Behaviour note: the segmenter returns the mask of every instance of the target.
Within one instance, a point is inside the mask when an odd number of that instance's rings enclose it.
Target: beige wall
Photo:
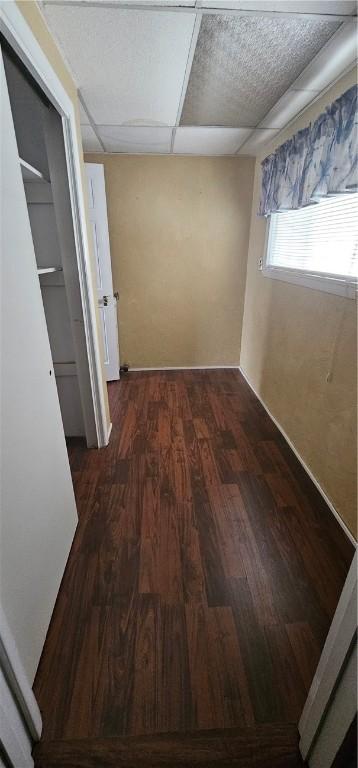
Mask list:
[[[273,280],[263,276],[258,269],[258,263],[264,252],[266,221],[257,217],[261,173],[259,161],[256,167],[254,195],[252,213],[241,351],[241,366],[249,381],[278,421],[350,530],[356,535],[356,311],[354,301],[330,294]],[[309,109],[287,130],[276,138],[275,143],[267,147],[263,157],[318,115],[333,100],[355,82],[355,71],[346,76]],[[333,377],[327,381],[329,371]]]
[[[104,163],[114,286],[120,293],[119,320],[121,360],[134,367],[222,365],[238,364],[239,360],[254,163],[252,158],[219,158],[92,155],[85,160]]]
[[[57,46],[36,4],[33,0],[17,0],[17,5],[40,45],[43,51],[66,91],[73,102],[76,114],[77,132],[80,146],[82,147],[79,110],[79,105],[76,86]],[[83,155],[81,151],[81,164],[82,178],[86,197],[85,201],[87,225],[87,237],[90,230],[89,225],[89,220],[87,196],[87,183],[83,161]],[[110,421],[106,381],[105,382],[104,366],[102,366],[102,374],[105,406],[107,418],[107,428],[109,427]],[[100,347],[103,361],[103,345],[99,318],[97,309],[97,328]],[[95,286],[95,275],[94,256],[92,250],[92,241],[89,237],[90,248],[92,263],[92,269],[93,283]],[[97,296],[96,298],[96,308],[97,306]]]

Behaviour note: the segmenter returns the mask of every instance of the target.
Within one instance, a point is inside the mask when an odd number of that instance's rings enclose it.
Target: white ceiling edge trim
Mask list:
[[[184,78],[178,108],[175,126],[179,126],[184,103],[193,62],[201,24],[202,16],[198,14],[195,20],[191,41],[189,49]],[[171,152],[173,149],[175,134],[175,129],[172,133],[171,146]]]
[[[103,142],[98,133],[96,125],[91,114],[79,89],[77,91],[78,99],[82,107],[88,118],[89,124],[93,131],[98,141],[104,152],[105,150]]]
[[[72,68],[57,38],[54,34],[50,27],[43,6],[46,4],[41,0],[35,0],[39,12],[51,38],[55,44],[61,56],[76,87],[77,87],[76,81],[72,71]],[[92,129],[100,145],[104,152],[104,147],[103,143],[98,135],[95,124],[82,95],[78,87],[77,90],[77,97],[88,119],[88,123]],[[80,124],[81,126],[81,119]]]
[[[332,36],[300,74],[287,90],[280,98],[276,104],[292,91],[299,90],[310,92],[315,94],[311,100],[284,125],[278,129],[278,134],[290,127],[314,102],[320,98],[357,64],[357,54],[356,29],[349,24],[344,23]],[[352,58],[349,62],[339,60],[337,63],[337,72],[326,86],[318,90],[309,88],[310,80],[308,80],[308,87],[301,89],[296,87],[306,72],[317,64],[321,56],[326,54],[332,47],[332,59],[337,55],[337,51],[347,43],[347,51],[346,58]],[[268,113],[254,130],[265,129],[265,123]],[[251,134],[240,147],[238,151],[244,149],[246,142],[249,142]],[[343,45],[336,47],[337,39],[343,38]],[[314,83],[314,74],[310,82]]]
[[[267,131],[272,130],[276,130],[276,138],[285,131],[299,119],[307,110],[339,81],[343,77],[351,71],[353,65],[349,65],[342,73],[337,76],[337,78],[321,91],[316,93],[312,100],[296,114],[281,128],[277,129],[273,129],[261,128],[258,126],[257,130]],[[241,155],[241,150],[245,148],[245,144],[249,142],[251,137],[254,134],[251,134],[245,141],[239,149],[237,154],[240,153]],[[265,144],[260,147],[260,152],[264,148]],[[270,140],[269,136],[266,144],[270,144]]]
[[[102,152],[98,150],[88,150],[84,149],[84,155],[96,155],[100,156],[104,155],[109,156],[115,156],[120,157],[125,156],[148,157],[160,157],[164,158],[179,157],[177,158],[190,157],[199,159],[202,158],[209,158],[213,157],[226,158],[239,159],[242,157],[255,157],[251,154],[243,154],[238,155],[237,152],[228,154],[218,153],[205,154],[169,152],[165,153],[137,152]]]
[[[210,14],[210,15],[255,16],[264,16],[278,18],[299,18],[303,20],[308,20],[325,21],[334,23],[341,22],[357,23],[358,17],[342,14],[303,13],[296,11],[280,11],[231,8],[219,7],[206,7],[198,5],[193,6],[179,5],[156,5],[154,1],[152,4],[130,3],[124,3],[118,4],[117,0],[42,0],[42,5],[55,6],[67,6],[88,7],[115,8],[119,10],[130,10],[148,12],[154,11],[158,12],[175,13],[193,13],[199,15]]]
[[[192,130],[219,130],[223,131],[230,130],[257,130],[257,126],[226,125],[164,125],[142,124],[138,125],[137,123],[130,124],[130,123],[123,124],[117,123],[100,123],[96,124],[96,128],[117,128],[133,130],[147,129],[148,128],[162,130],[178,130],[176,129],[185,130],[189,129]],[[83,126],[91,124],[89,123],[81,123]]]
[[[181,125],[173,126],[173,129],[177,129],[180,128],[180,130],[185,131],[188,129],[192,130],[219,130],[223,131],[230,130],[230,131],[235,130],[255,130],[257,126],[251,126],[229,125],[207,125]]]

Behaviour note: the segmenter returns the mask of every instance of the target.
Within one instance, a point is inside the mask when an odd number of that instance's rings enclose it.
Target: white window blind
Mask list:
[[[343,279],[351,282],[357,279],[358,263],[358,193],[353,193],[324,199],[318,203],[301,209],[272,214],[270,218],[269,238],[266,259],[266,267],[270,269],[279,269],[300,271],[304,273]]]

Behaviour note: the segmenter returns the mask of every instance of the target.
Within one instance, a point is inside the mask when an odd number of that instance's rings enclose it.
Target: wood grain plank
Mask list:
[[[286,630],[298,667],[300,676],[303,681],[307,694],[308,693],[319,659],[321,651],[318,643],[311,629],[310,625],[306,622],[290,624],[286,624]]]
[[[146,733],[155,733],[158,729],[158,712],[160,681],[160,598],[154,595],[139,595],[138,602],[134,662],[134,678],[131,711],[130,732],[137,734]]]
[[[280,722],[285,718],[283,702],[280,696],[276,695],[274,668],[271,657],[264,629],[259,623],[257,619],[250,590],[246,579],[231,579],[231,603],[240,647],[248,680],[251,700],[256,722]]]
[[[191,691],[189,676],[189,658],[186,625],[185,610],[183,605],[168,604],[161,601],[160,642],[161,657],[160,662],[160,672],[161,676],[158,700],[158,730],[162,732],[181,731],[190,730],[193,724]]]

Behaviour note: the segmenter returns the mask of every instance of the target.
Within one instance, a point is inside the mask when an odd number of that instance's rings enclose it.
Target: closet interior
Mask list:
[[[76,281],[72,280],[73,268],[73,248],[70,239],[73,233],[65,150],[61,117],[26,71],[10,52],[4,51],[5,68],[27,205],[41,291],[65,436],[70,437],[86,437],[85,426],[81,397],[78,366],[81,353],[83,328],[77,327],[81,320],[76,315],[75,305],[80,301]]]

